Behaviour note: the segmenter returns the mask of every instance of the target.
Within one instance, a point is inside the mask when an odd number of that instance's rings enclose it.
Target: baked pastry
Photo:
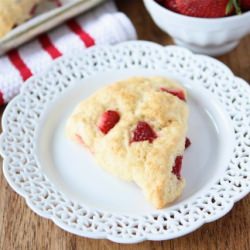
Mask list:
[[[161,77],[152,77],[148,78],[138,77],[134,77],[102,88],[87,99],[83,101],[77,106],[67,122],[66,129],[67,134],[71,139],[80,143],[89,149],[94,155],[99,165],[112,174],[126,181],[134,181],[142,190],[147,199],[157,208],[163,208],[166,204],[172,202],[181,195],[185,182],[180,173],[183,153],[185,149],[185,145],[188,119],[188,107],[186,101],[186,92],[182,86],[171,80]]]
[[[8,32],[16,25],[18,25],[22,23],[31,17],[32,13],[32,10],[37,3],[42,1],[40,0],[1,0],[0,3],[0,37],[2,37]]]

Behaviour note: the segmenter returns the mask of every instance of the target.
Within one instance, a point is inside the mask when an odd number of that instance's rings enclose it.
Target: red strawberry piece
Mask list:
[[[163,87],[161,87],[160,90],[163,91],[164,91],[177,97],[181,100],[186,101],[185,95],[183,91],[181,90],[168,89]]]
[[[175,163],[172,169],[172,173],[176,175],[179,180],[181,179],[181,173],[182,163],[183,157],[181,156],[177,156],[175,160]]]
[[[94,151],[89,148],[85,143],[81,136],[79,134],[75,134],[75,138],[77,142],[78,143],[82,146],[86,148],[88,150],[93,154],[94,154]]]
[[[76,134],[75,136],[78,143],[84,146],[85,146],[85,142],[84,141],[80,135]]]
[[[242,9],[242,10],[246,11],[250,10],[250,0],[240,0],[239,2],[240,6]]]
[[[154,139],[158,138],[157,137],[156,133],[154,131],[148,123],[143,121],[139,121],[134,131],[133,132],[133,136],[131,142],[136,142],[148,140],[151,144],[152,143]]]
[[[176,0],[164,0],[163,3],[163,4],[166,8],[175,12],[178,12],[178,9],[176,4]]]
[[[210,18],[214,18],[223,17],[232,12],[234,8],[234,4],[236,4],[232,2],[235,0],[183,0],[176,0],[176,5],[179,13],[189,16],[197,17]],[[229,10],[228,8],[229,5]]]
[[[189,138],[186,138],[185,143],[185,149],[187,149],[191,144],[191,142]]]
[[[62,5],[61,0],[54,0],[55,4],[57,7],[61,7]]]
[[[98,128],[105,134],[107,134],[117,123],[120,119],[120,116],[118,112],[116,111],[111,110],[107,110],[107,111],[103,113],[98,122]]]
[[[30,13],[29,13],[32,17],[35,13],[37,8],[37,5],[33,5],[31,9],[30,8]]]

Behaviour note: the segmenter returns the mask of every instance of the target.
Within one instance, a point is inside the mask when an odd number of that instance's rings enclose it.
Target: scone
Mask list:
[[[67,122],[66,129],[67,135],[72,139],[82,144],[92,152],[98,164],[110,173],[126,181],[134,181],[142,190],[146,198],[150,202],[157,208],[163,208],[166,204],[172,202],[181,195],[185,182],[180,173],[181,169],[182,158],[185,147],[188,117],[188,108],[186,102],[186,91],[177,83],[171,80],[161,77],[153,77],[147,78],[139,77],[135,77],[102,88],[87,99],[83,101],[77,106]]]
[[[41,2],[41,0],[1,0],[0,3],[0,37],[2,37],[8,32],[16,25],[18,25],[22,23],[31,17],[31,13],[34,6],[39,2]]]

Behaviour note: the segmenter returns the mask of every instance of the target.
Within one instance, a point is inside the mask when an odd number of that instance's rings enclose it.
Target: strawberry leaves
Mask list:
[[[226,7],[226,11],[225,14],[228,15],[232,13],[233,9],[235,9],[235,11],[237,14],[241,14],[242,13],[238,0],[229,0],[229,1]]]

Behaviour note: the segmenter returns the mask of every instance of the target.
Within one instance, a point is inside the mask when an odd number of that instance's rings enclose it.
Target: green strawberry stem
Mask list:
[[[242,12],[240,7],[239,2],[238,0],[229,0],[229,1],[226,7],[226,15],[230,14],[232,10],[233,6],[234,7],[237,14],[241,14]]]

